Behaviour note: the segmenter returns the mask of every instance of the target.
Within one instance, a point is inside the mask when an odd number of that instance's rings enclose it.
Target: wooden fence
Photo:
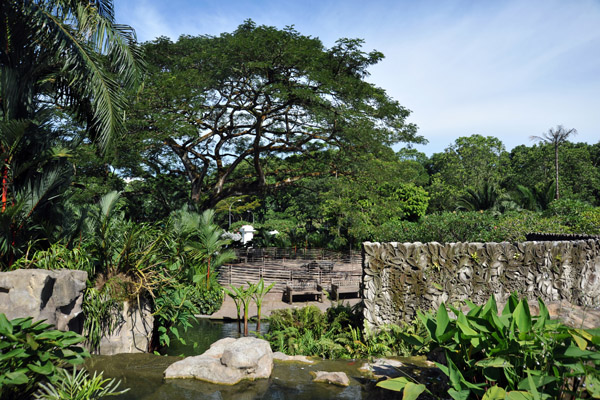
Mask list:
[[[266,262],[272,260],[301,260],[305,261],[314,260],[326,260],[333,261],[337,263],[352,264],[361,265],[362,261],[362,254],[360,251],[336,252],[324,249],[288,248],[279,248],[271,247],[269,248],[245,248],[235,249],[236,257],[240,263],[247,263]]]
[[[332,262],[318,263],[305,263],[300,265],[296,263],[289,263],[285,264],[274,262],[266,262],[262,265],[237,264],[221,266],[218,270],[218,280],[220,284],[227,287],[231,285],[236,286],[247,285],[248,282],[253,283],[257,283],[262,278],[267,286],[274,282],[275,284],[273,291],[283,292],[289,283],[301,281],[315,281],[326,290],[330,290],[331,286],[332,280],[349,279],[360,279],[362,275],[361,269],[354,268],[348,265],[335,266]]]

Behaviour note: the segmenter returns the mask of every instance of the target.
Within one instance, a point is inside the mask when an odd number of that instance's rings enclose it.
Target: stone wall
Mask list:
[[[482,304],[493,294],[498,302],[504,302],[509,295],[515,291],[531,300],[540,297],[544,302],[567,301],[574,305],[600,307],[600,240],[578,240],[511,243],[456,243],[442,244],[434,242],[428,243],[363,243],[364,314],[366,326],[373,329],[385,324],[412,320],[419,309],[424,310],[437,308],[441,302],[452,303],[468,299],[477,304]]]

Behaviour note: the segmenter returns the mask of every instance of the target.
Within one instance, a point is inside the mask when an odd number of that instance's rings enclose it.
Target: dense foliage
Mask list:
[[[8,400],[25,398],[36,390],[39,382],[56,382],[62,366],[82,364],[89,353],[84,349],[76,345],[85,341],[84,337],[73,332],[64,332],[51,329],[52,326],[41,321],[33,322],[31,318],[20,318],[9,321],[4,314],[0,314],[0,374],[0,398]]]
[[[309,306],[297,309],[276,310],[272,312],[269,321],[269,330],[263,337],[269,341],[273,350],[283,352],[290,355],[306,355],[332,359],[363,358],[378,356],[406,356],[426,353],[428,348],[425,340],[426,332],[423,325],[416,321],[414,325],[392,326],[387,326],[377,333],[365,333],[362,324],[362,316],[359,310],[342,305],[338,305],[329,309],[324,313],[314,306]]]
[[[551,319],[543,302],[539,300],[539,316],[532,316],[526,299],[519,300],[517,294],[512,294],[500,316],[493,296],[484,306],[469,305],[469,310],[466,314],[456,307],[448,307],[457,318],[450,319],[445,303],[440,306],[436,314],[426,313],[419,316],[426,327],[432,340],[432,346],[443,349],[446,362],[436,364],[449,378],[451,388],[448,393],[453,399],[482,398],[492,399],[513,398],[533,399],[538,398],[600,398],[600,329],[590,330],[571,328]]]
[[[339,39],[331,49],[325,48],[319,39],[302,35],[290,26],[282,30],[267,26],[258,26],[249,19],[232,33],[224,33],[218,36],[181,36],[176,44],[163,37],[143,45],[149,65],[144,95],[135,105],[129,127],[138,142],[144,143],[139,160],[148,171],[159,169],[163,172],[178,172],[190,181],[190,198],[202,207],[213,207],[221,200],[234,195],[261,193],[287,185],[306,177],[320,175],[329,176],[342,171],[348,159],[365,154],[375,154],[383,147],[402,142],[424,143],[424,139],[416,134],[416,126],[405,122],[410,112],[388,96],[385,91],[365,81],[368,74],[367,68],[384,58],[380,52],[363,52],[361,39]],[[319,153],[331,149],[327,164]]]

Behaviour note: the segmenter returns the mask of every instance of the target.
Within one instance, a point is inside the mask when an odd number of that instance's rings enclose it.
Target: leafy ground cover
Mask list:
[[[382,381],[378,385],[384,388],[403,392],[403,399],[417,399],[420,395],[446,398],[450,396],[456,400],[479,399],[536,399],[577,399],[600,398],[600,329],[583,329],[573,328],[551,318],[545,304],[539,299],[539,315],[532,316],[527,301],[513,293],[500,313],[493,297],[482,307],[468,302],[468,311],[462,312],[460,306],[441,305],[435,312],[421,312],[414,323],[401,326],[386,326],[376,333],[363,333],[359,311],[345,306],[337,306],[324,313],[314,306],[297,309],[278,310],[271,315],[269,330],[263,337],[270,342],[273,350],[292,355],[299,354],[332,359],[355,358],[369,358],[379,356],[405,356],[425,354],[437,360],[436,365],[448,378],[447,393],[431,393],[426,382],[421,382],[412,377],[403,377]]]

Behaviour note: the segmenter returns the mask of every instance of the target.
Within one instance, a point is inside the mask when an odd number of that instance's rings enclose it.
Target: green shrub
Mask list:
[[[418,323],[413,325],[405,324],[398,326],[392,325],[384,327],[376,333],[363,334],[362,318],[358,310],[342,305],[338,305],[323,313],[316,306],[309,306],[298,309],[277,310],[272,313],[270,319],[269,332],[262,337],[269,341],[273,350],[283,352],[290,355],[297,355],[318,356],[323,358],[334,359],[363,358],[374,356],[386,356],[422,354],[427,351],[424,327]]]
[[[197,309],[199,314],[210,315],[219,310],[222,305],[224,297],[224,293],[222,287],[217,283],[215,283],[207,290],[202,286],[193,291],[191,297],[192,302]]]
[[[169,286],[163,289],[154,300],[154,314],[158,328],[158,341],[161,346],[169,346],[172,337],[185,344],[184,340],[181,336],[178,327],[182,327],[185,331],[192,326],[191,322],[195,321],[195,314],[199,313],[192,300],[196,289],[188,286],[174,287]]]
[[[84,348],[75,346],[84,341],[84,337],[73,332],[64,332],[51,329],[52,325],[41,322],[33,322],[31,317],[27,318],[19,318],[9,321],[4,314],[0,314],[0,367],[0,398],[5,400],[26,398],[34,392],[39,382],[57,382],[59,368],[69,365],[75,365],[83,363],[85,357],[89,357],[89,353]]]
[[[573,229],[574,233],[586,234],[595,235],[600,235],[600,206],[589,210],[584,211],[580,214],[580,218],[574,222]]]
[[[419,317],[427,328],[433,345],[443,350],[446,360],[444,364],[437,363],[438,367],[448,376],[451,387],[447,393],[454,399],[480,398],[489,399],[541,399],[578,398],[600,398],[600,329],[590,330],[574,329],[550,319],[548,311],[543,302],[539,300],[539,316],[532,317],[526,299],[519,300],[517,294],[512,294],[500,316],[493,296],[483,307],[469,303],[470,310],[465,314],[455,307],[448,307],[457,318],[450,319],[446,306],[442,304],[435,315],[428,313],[419,313]]]
[[[563,225],[561,219],[557,217],[543,217],[540,213],[528,211],[524,211],[516,213],[510,213],[503,216],[491,229],[489,237],[489,241],[500,242],[504,241],[511,242],[518,242],[526,240],[526,234],[531,233],[556,233],[558,234],[571,233],[571,229],[567,226]]]

